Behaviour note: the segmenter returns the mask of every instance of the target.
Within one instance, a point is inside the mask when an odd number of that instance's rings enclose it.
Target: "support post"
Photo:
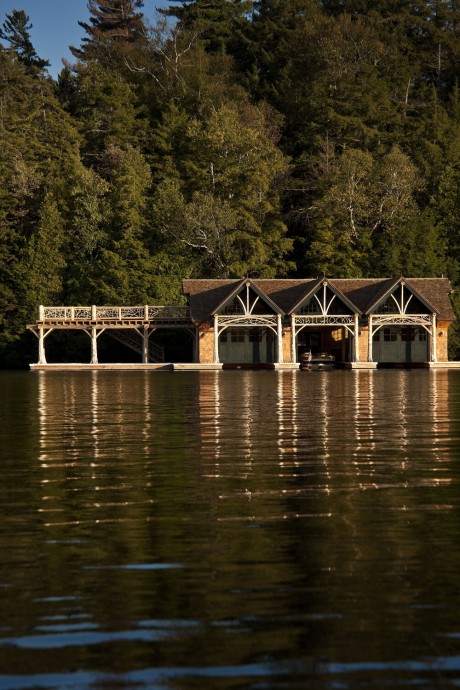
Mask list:
[[[91,364],[98,364],[97,343],[97,329],[94,327],[92,327],[91,332]]]
[[[45,306],[41,305],[39,307],[39,321],[43,321],[44,319],[44,307]]]
[[[373,361],[372,350],[373,339],[372,328],[372,317],[370,314],[368,321],[368,329],[369,327],[368,336],[368,361],[371,362]]]
[[[147,321],[149,320],[149,309],[148,305],[144,305],[144,320]]]
[[[148,364],[149,362],[149,335],[150,335],[148,326],[147,323],[144,327],[143,336],[142,360],[143,364]]]
[[[218,320],[218,314],[215,314],[214,317],[214,363],[218,364],[219,362],[219,343]]]
[[[431,349],[431,362],[437,362],[437,340],[436,325],[437,327],[436,320],[436,314],[433,313],[431,321],[432,328]]]
[[[292,363],[297,363],[297,355],[296,338],[296,334],[295,315],[291,314],[291,359]]]
[[[40,326],[39,329],[39,358],[38,363],[41,364],[47,364],[47,362],[45,352],[45,339],[44,328]]]
[[[360,362],[359,355],[359,318],[356,313],[354,316],[354,333],[353,362]]]
[[[199,361],[199,339],[200,335],[198,327],[195,328],[194,349],[194,363],[198,363]]]
[[[283,363],[283,343],[282,322],[282,318],[280,314],[278,314],[277,317],[277,359],[278,363]]]
[[[91,319],[92,321],[96,321],[97,315],[96,306],[94,305],[92,305],[91,310]]]

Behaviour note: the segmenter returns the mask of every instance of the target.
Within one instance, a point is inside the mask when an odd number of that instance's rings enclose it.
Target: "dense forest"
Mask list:
[[[13,367],[35,358],[36,342],[23,328],[37,317],[38,304],[151,304],[183,302],[179,286],[182,277],[307,277],[325,274],[333,277],[448,276],[454,285],[460,282],[460,8],[457,2],[414,0],[172,0],[153,26],[143,17],[143,0],[89,0],[81,46],[72,46],[73,62],[65,65],[56,81],[48,75],[46,57],[37,55],[31,39],[31,20],[20,8],[5,16],[0,29],[0,364]],[[460,354],[454,332],[452,355]]]

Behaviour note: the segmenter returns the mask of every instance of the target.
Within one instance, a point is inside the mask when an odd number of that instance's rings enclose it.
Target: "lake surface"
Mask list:
[[[141,689],[268,690],[460,687],[460,371],[399,370],[310,372],[289,371],[143,372],[0,372],[0,689]]]

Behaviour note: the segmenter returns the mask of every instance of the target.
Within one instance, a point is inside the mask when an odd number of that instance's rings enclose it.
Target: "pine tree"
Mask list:
[[[88,8],[90,15],[89,23],[80,21],[79,24],[89,36],[83,38],[81,48],[71,47],[71,51],[77,58],[82,59],[91,54],[91,48],[100,41],[106,40],[122,44],[129,44],[145,36],[146,30],[142,13],[137,11],[143,7],[143,0],[88,0]]]
[[[14,9],[11,14],[7,14],[4,22],[0,30],[0,38],[8,42],[20,60],[32,73],[42,71],[51,64],[38,56],[32,43],[30,33],[33,25],[30,23],[28,15],[22,10],[16,10]]]
[[[220,52],[232,52],[232,48],[235,44],[235,39],[242,28],[247,22],[247,17],[252,8],[252,0],[168,0],[176,5],[160,11],[165,16],[172,16],[178,19],[181,29],[197,32],[209,52],[215,53]]]

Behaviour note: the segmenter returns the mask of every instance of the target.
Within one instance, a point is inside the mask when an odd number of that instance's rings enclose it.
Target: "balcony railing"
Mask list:
[[[50,322],[98,321],[96,322],[111,321],[190,321],[190,307],[179,305],[155,306],[148,305],[136,306],[64,306],[60,307],[40,306],[39,311],[39,321]]]

